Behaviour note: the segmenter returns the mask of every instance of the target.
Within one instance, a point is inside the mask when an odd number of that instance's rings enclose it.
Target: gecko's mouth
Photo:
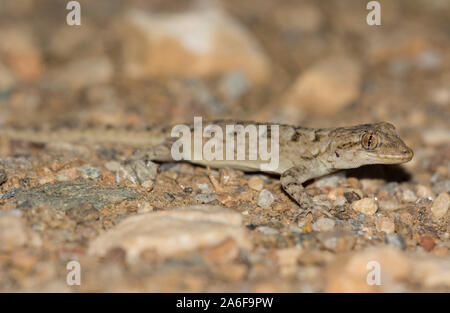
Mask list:
[[[405,148],[401,153],[395,154],[373,154],[373,156],[377,159],[382,159],[384,162],[389,163],[402,163],[410,161],[413,157],[414,155],[413,151],[409,148]]]

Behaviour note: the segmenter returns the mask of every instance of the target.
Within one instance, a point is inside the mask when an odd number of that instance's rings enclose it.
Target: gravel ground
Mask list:
[[[40,144],[0,137],[0,291],[108,292],[113,291],[187,292],[347,292],[352,291],[371,292],[450,291],[449,218],[450,195],[450,2],[442,0],[380,1],[382,26],[368,26],[364,1],[227,1],[215,2],[173,1],[82,1],[82,26],[67,26],[65,5],[58,1],[26,1],[0,0],[0,127],[48,128],[57,127],[103,127],[141,129],[151,125],[193,121],[194,116],[283,122],[312,127],[332,127],[380,121],[391,121],[416,155],[412,161],[401,166],[367,166],[314,180],[305,186],[316,204],[330,214],[299,215],[298,205],[286,195],[275,176],[228,169],[214,170],[183,163],[136,163],[122,169],[120,162],[133,153],[131,147],[83,141]],[[81,267],[81,285],[66,284],[69,261],[78,261]],[[126,175],[129,170],[139,171],[139,184]],[[381,269],[380,284],[371,270]]]

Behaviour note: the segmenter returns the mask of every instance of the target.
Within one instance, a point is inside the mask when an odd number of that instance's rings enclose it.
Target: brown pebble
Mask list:
[[[424,250],[428,252],[432,250],[435,244],[433,237],[429,235],[424,235],[421,239],[420,241],[420,245]]]
[[[254,190],[259,191],[261,191],[264,187],[264,183],[260,177],[256,176],[252,176],[249,180],[248,183],[249,187]]]

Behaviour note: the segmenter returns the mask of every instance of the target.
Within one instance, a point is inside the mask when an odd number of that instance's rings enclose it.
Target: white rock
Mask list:
[[[275,199],[274,195],[269,191],[265,189],[264,189],[259,193],[258,200],[258,206],[260,206],[262,208],[269,208]]]
[[[138,258],[143,251],[151,249],[156,251],[158,256],[165,257],[171,256],[181,253],[195,250],[202,247],[214,246],[229,238],[234,239],[241,248],[249,248],[249,242],[246,236],[246,231],[242,224],[242,215],[229,209],[213,206],[203,205],[189,207],[136,215],[127,218],[113,228],[93,240],[89,247],[88,254],[102,256],[115,247],[122,247],[126,252],[128,262],[132,262]]]
[[[242,25],[222,11],[212,8],[176,13],[150,13],[133,9],[127,12],[122,20],[117,26],[121,34],[122,45],[124,50],[125,73],[128,77],[137,78],[154,75],[161,76],[205,76],[217,74],[226,74],[239,70],[245,73],[252,82],[260,82],[265,80],[269,77],[270,68],[268,59],[255,39]]]

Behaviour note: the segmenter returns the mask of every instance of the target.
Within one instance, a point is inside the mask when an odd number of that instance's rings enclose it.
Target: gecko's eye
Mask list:
[[[367,133],[363,135],[361,139],[361,143],[364,149],[369,150],[374,150],[378,145],[378,139],[376,134],[371,133]]]

